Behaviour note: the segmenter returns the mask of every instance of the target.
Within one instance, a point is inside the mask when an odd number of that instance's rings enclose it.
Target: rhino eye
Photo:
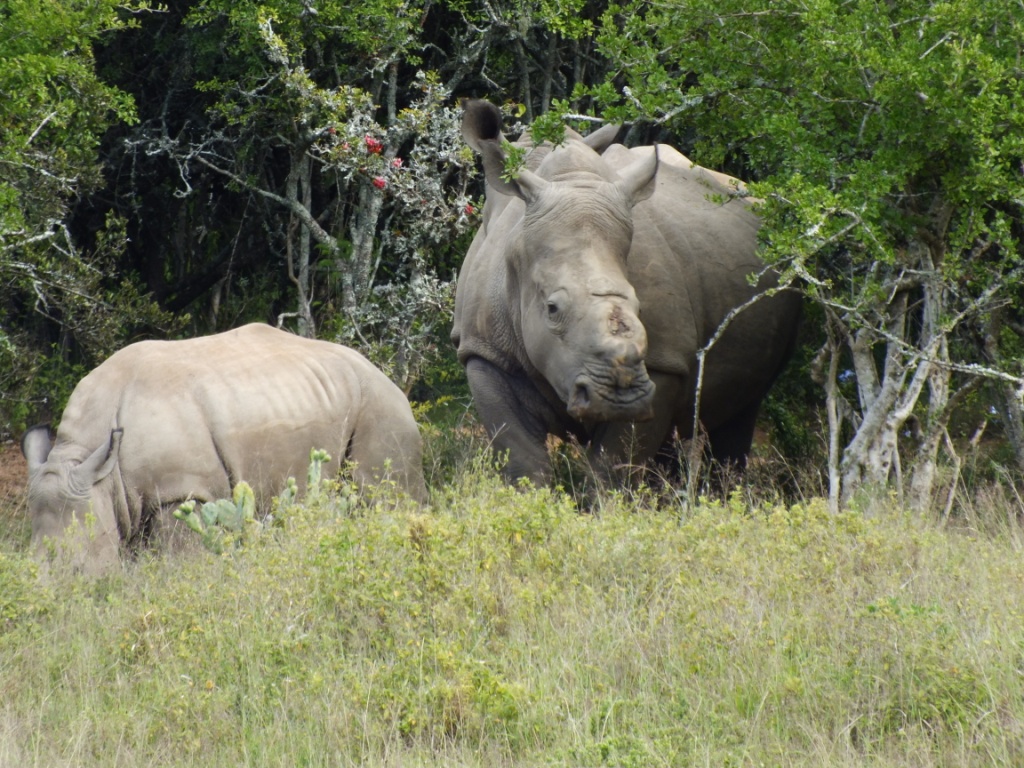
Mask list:
[[[544,305],[546,316],[546,322],[553,327],[559,326],[564,322],[565,306],[568,302],[568,297],[564,290],[560,289],[549,293],[544,297]]]

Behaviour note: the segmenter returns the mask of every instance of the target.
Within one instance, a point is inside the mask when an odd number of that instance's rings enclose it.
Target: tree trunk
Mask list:
[[[928,404],[924,417],[924,427],[919,438],[910,485],[909,503],[912,509],[923,512],[931,506],[936,475],[939,448],[945,436],[950,412],[950,378],[948,344],[945,331],[942,327],[945,305],[945,292],[941,281],[934,279],[924,282],[921,311],[921,327],[919,345],[929,359],[920,364],[927,365]],[[934,272],[934,262],[925,250],[924,257],[930,271]]]
[[[552,96],[553,83],[557,65],[558,50],[557,45],[558,41],[556,33],[550,32],[548,39],[548,43],[544,61],[545,65],[541,88],[540,99],[540,111],[545,114],[549,109],[551,104]]]
[[[514,41],[514,46],[520,69],[520,88],[523,95],[523,100],[525,108],[524,118],[527,123],[531,123],[534,119],[533,98],[531,80],[529,69],[529,58],[522,38],[517,35]]]
[[[910,483],[909,506],[916,511],[925,511],[931,505],[938,460],[938,451],[945,435],[949,414],[949,386],[950,374],[948,368],[940,364],[930,364],[928,376],[929,401],[927,409],[926,426],[919,439]],[[940,345],[942,349],[940,353],[943,358],[948,359],[945,340]]]
[[[930,422],[933,417],[935,422],[929,424],[919,443],[910,482],[909,506],[916,511],[925,511],[931,506],[938,461],[938,451],[946,431],[946,419],[937,412],[946,405],[944,401],[948,401],[948,371],[939,366],[932,366],[932,374],[929,378],[935,380],[929,382],[930,396],[935,401],[929,403]]]
[[[946,295],[936,268],[937,260],[924,241],[916,241],[906,250],[908,271],[915,276],[909,280],[895,280],[886,294],[892,297],[876,314],[886,318],[884,331],[880,333],[867,326],[858,332],[849,344],[857,379],[861,420],[852,439],[844,451],[841,462],[841,499],[844,504],[864,483],[879,488],[887,486],[895,475],[895,488],[902,503],[904,490],[898,446],[899,433],[919,408],[919,402],[927,386],[927,405],[923,414],[908,487],[910,507],[924,510],[931,504],[940,450],[951,411],[950,382]],[[879,372],[873,352],[883,338],[886,348],[885,366]],[[913,297],[913,322],[908,322]]]
[[[888,482],[896,459],[898,421],[895,417],[894,410],[906,376],[906,369],[900,358],[901,354],[894,341],[888,341],[885,365],[880,377],[875,363],[872,336],[866,329],[857,334],[850,346],[859,389],[861,419],[854,436],[843,452],[840,468],[842,490],[841,499],[844,505],[849,501],[853,493],[864,485],[882,487]],[[902,312],[906,302],[904,297],[894,308],[897,312]]]
[[[298,319],[298,332],[300,336],[311,337],[316,333],[311,310],[311,289],[310,270],[311,234],[309,229],[294,212],[299,205],[309,213],[311,205],[311,183],[312,163],[301,140],[292,150],[291,166],[286,182],[286,199],[293,204],[286,241],[286,255],[290,279],[296,287],[296,309],[295,314]]]
[[[997,408],[1003,421],[1004,433],[1014,452],[1015,462],[1019,470],[1024,472],[1024,411],[1018,391],[1008,382],[1001,381],[996,384]]]
[[[374,238],[383,203],[383,194],[369,183],[363,182],[360,186],[357,196],[357,203],[350,222],[350,236],[352,248],[348,261],[339,260],[337,266],[342,278],[342,306],[345,313],[350,318],[354,316],[369,294],[373,276],[374,252]]]
[[[844,423],[849,414],[849,408],[840,391],[838,378],[841,349],[841,342],[836,331],[835,324],[830,320],[828,324],[828,339],[825,346],[819,353],[812,367],[812,378],[824,387],[826,395],[826,410],[829,429],[828,452],[829,510],[834,514],[839,513],[842,483],[840,468],[840,443]],[[823,370],[825,360],[827,360],[827,371]]]

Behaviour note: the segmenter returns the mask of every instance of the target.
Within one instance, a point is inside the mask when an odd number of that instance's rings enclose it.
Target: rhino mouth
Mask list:
[[[567,403],[567,411],[574,419],[598,421],[645,421],[653,418],[653,399],[655,387],[644,368],[641,366],[626,373],[620,370],[606,375],[597,375],[590,371],[580,374],[573,383]]]

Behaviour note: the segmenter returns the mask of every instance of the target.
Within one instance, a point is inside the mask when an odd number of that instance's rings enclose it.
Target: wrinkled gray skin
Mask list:
[[[328,470],[335,471],[343,459],[357,462],[356,481],[372,482],[390,461],[390,476],[416,500],[426,500],[421,460],[421,438],[406,396],[379,370],[356,351],[336,344],[302,338],[258,323],[222,334],[182,341],[145,341],[123,348],[85,377],[73,391],[52,448],[48,428],[35,428],[26,433],[21,445],[29,466],[29,502],[33,549],[45,562],[50,538],[71,566],[87,573],[100,573],[118,562],[120,547],[150,540],[157,544],[172,543],[180,526],[169,514],[184,500],[207,501],[230,497],[235,483],[248,481],[264,506],[283,489],[289,475],[304,482],[312,448],[326,449],[333,458]]]
[[[611,143],[618,128],[610,127],[584,138],[574,134],[560,148],[532,147],[524,170],[515,181],[502,180],[501,114],[485,101],[468,101],[464,110],[463,137],[482,156],[487,184],[482,225],[469,250],[458,281],[452,338],[466,371],[475,404],[497,451],[508,452],[507,477],[549,481],[547,435],[574,436],[587,445],[607,470],[642,464],[670,445],[675,430],[682,439],[692,436],[698,349],[709,340],[729,311],[775,283],[770,273],[752,288],[747,277],[764,269],[755,252],[759,221],[745,200],[735,197],[738,181],[697,166],[667,145],[630,149]],[[792,351],[800,310],[799,296],[789,291],[758,301],[738,315],[707,358],[700,417],[715,460],[742,465],[750,448],[759,404]]]

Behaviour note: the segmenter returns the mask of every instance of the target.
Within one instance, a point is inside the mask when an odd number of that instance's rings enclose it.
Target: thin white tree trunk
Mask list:
[[[830,511],[835,515],[839,512],[842,485],[840,467],[840,438],[844,419],[841,407],[841,398],[838,379],[840,352],[839,342],[833,335],[830,327],[829,338],[827,344],[828,370],[823,379],[826,395],[826,405],[829,429],[828,452],[829,500]]]
[[[310,337],[314,335],[315,329],[311,309],[311,290],[310,269],[311,235],[310,229],[295,212],[299,207],[308,212],[311,205],[311,162],[302,146],[295,146],[292,152],[291,166],[286,182],[285,196],[292,205],[292,215],[287,234],[286,253],[289,277],[296,288],[296,308],[295,315],[298,319],[298,331],[300,335]]]
[[[374,257],[374,237],[383,204],[383,194],[368,183],[362,183],[357,196],[357,205],[350,223],[351,254],[348,260],[339,260],[337,266],[342,275],[342,305],[347,317],[354,317],[370,292],[373,273]]]
[[[944,437],[950,413],[950,377],[948,344],[942,322],[945,306],[945,294],[941,283],[928,281],[924,287],[921,320],[920,346],[926,349],[928,371],[926,377],[928,389],[928,402],[924,420],[924,428],[919,440],[910,483],[909,504],[916,511],[925,511],[931,506],[937,469],[938,453]]]
[[[858,340],[851,348],[861,396],[861,420],[851,441],[844,450],[840,465],[842,491],[841,500],[844,505],[848,503],[853,493],[864,486],[881,487],[887,483],[892,469],[897,440],[896,431],[898,425],[893,417],[893,412],[905,375],[905,370],[898,358],[900,354],[890,345],[880,387],[866,386],[876,371],[872,347]]]

